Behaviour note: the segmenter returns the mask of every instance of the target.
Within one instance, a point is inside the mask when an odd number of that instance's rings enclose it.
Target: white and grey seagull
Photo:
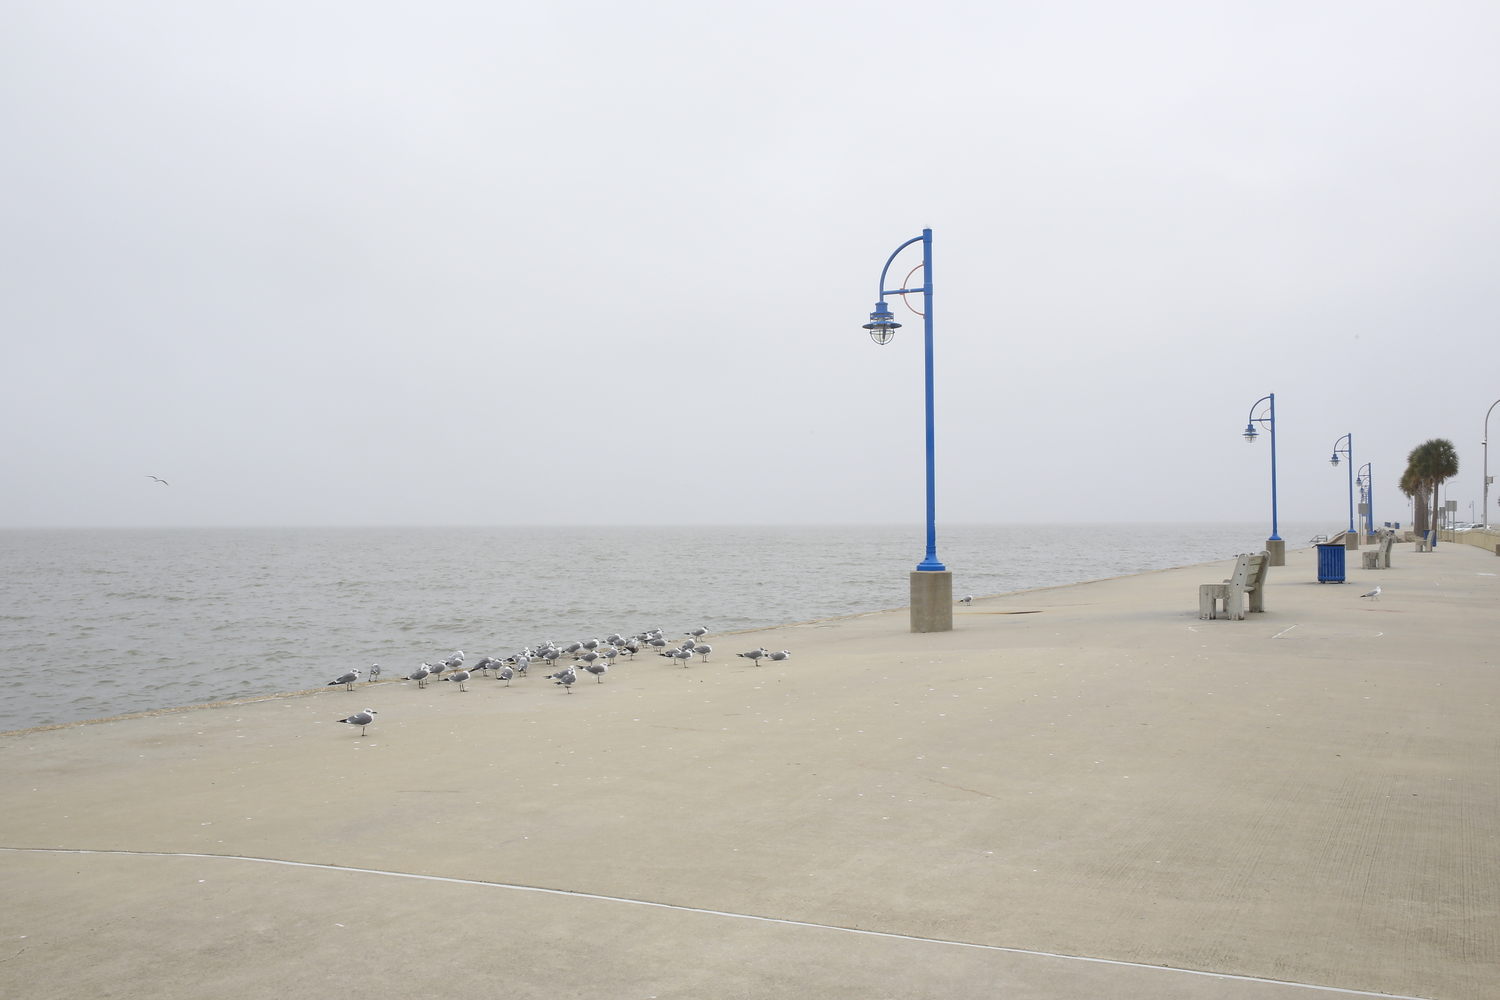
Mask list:
[[[358,681],[360,674],[360,670],[354,669],[340,676],[325,686],[333,686],[342,685],[346,686],[346,690],[352,691],[354,683]]]
[[[372,709],[366,709],[346,718],[337,721],[344,724],[359,725],[361,728],[361,735],[363,736],[365,732],[365,728],[374,721],[373,716],[378,713]]]
[[[469,670],[459,669],[447,677],[441,679],[446,682],[457,682],[459,685],[459,689],[462,693],[466,691],[464,684],[472,676]]]
[[[1382,591],[1382,587],[1378,586],[1372,590],[1360,595],[1360,598],[1369,598],[1377,602]]]
[[[758,663],[758,659],[769,654],[769,650],[763,647],[750,651],[737,654],[737,656],[751,659],[753,663]]]
[[[968,595],[959,600],[957,603],[962,604],[969,605],[973,600],[973,595]]]
[[[783,651],[772,652],[768,654],[768,658],[772,661],[781,662],[789,659],[791,654],[788,650],[781,650]]]

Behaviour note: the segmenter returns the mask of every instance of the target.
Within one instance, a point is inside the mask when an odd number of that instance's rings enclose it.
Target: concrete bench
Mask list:
[[[1238,556],[1233,576],[1221,584],[1200,584],[1200,619],[1213,619],[1219,617],[1220,609],[1229,620],[1244,620],[1246,612],[1264,612],[1263,592],[1270,563],[1269,553],[1264,550],[1255,554],[1242,554]]]
[[[1377,536],[1375,544],[1377,548],[1362,553],[1364,569],[1390,569],[1391,550],[1395,537],[1387,532]]]

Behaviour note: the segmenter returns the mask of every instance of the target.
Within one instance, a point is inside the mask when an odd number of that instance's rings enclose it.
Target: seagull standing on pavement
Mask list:
[[[497,679],[505,680],[508,686],[510,686],[510,681],[514,675],[514,669],[508,665],[500,667],[496,674]]]
[[[354,683],[359,680],[360,670],[354,669],[340,676],[326,685],[329,686],[344,685],[348,691],[352,691]]]
[[[408,675],[406,679],[417,681],[419,688],[425,688],[426,684],[426,680],[430,673],[428,665],[424,662],[418,668]]]
[[[361,735],[363,736],[365,732],[365,727],[374,722],[373,715],[377,713],[372,709],[366,709],[346,718],[337,721],[344,724],[359,725],[361,728]]]
[[[369,681],[373,682],[377,681],[382,669],[378,663],[374,663],[370,669],[369,674]]]
[[[554,679],[554,683],[564,686],[567,693],[571,694],[571,685],[577,681],[577,673],[571,665],[563,670],[551,675],[549,679]]]
[[[464,684],[470,678],[471,674],[468,670],[459,669],[449,676],[442,679],[446,682],[456,682],[460,685],[459,689],[462,693],[466,691]]]
[[[1382,587],[1378,586],[1372,590],[1359,596],[1362,598],[1369,598],[1373,601],[1377,601],[1382,591]]]
[[[759,658],[768,655],[769,651],[766,648],[763,647],[747,652],[736,654],[737,656],[751,659],[753,663],[758,663]]]
[[[963,604],[967,605],[972,603],[973,597],[972,595],[968,595],[959,600],[957,603]]]

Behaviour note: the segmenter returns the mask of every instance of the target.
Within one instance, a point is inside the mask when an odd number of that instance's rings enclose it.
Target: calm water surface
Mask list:
[[[461,647],[470,656],[507,655],[525,645],[663,627],[670,634],[701,624],[718,633],[905,606],[908,571],[922,558],[923,531],[910,527],[698,527],[690,528],[237,529],[0,531],[0,663],[6,676],[0,731],[315,686],[348,669],[380,661],[388,678]],[[1263,547],[1265,524],[1175,526],[944,526],[938,554],[954,573],[955,594],[993,594],[1204,562]],[[1293,545],[1312,535],[1311,527],[1281,533]]]

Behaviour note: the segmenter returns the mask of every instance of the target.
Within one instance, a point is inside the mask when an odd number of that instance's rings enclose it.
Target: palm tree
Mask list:
[[[1430,439],[1409,452],[1407,475],[1411,476],[1412,485],[1421,484],[1431,495],[1431,511],[1430,526],[1435,526],[1438,520],[1439,488],[1444,481],[1457,475],[1459,466],[1456,450],[1450,440],[1441,438]],[[1408,478],[1404,474],[1403,483]]]
[[[1404,495],[1413,500],[1413,520],[1412,529],[1419,535],[1426,534],[1428,518],[1428,491],[1425,483],[1418,476],[1413,466],[1409,464],[1399,481],[1399,488]]]

